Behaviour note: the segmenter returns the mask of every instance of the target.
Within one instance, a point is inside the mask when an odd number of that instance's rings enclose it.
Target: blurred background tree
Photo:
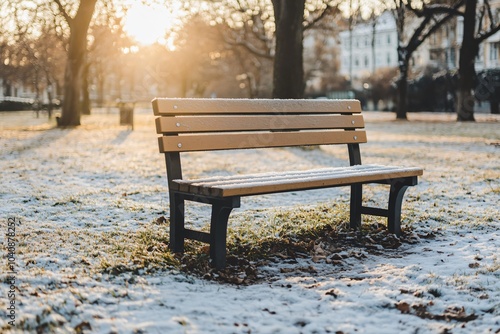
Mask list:
[[[408,1],[360,2],[356,0],[305,0],[297,1],[259,0],[192,0],[186,1],[168,0],[134,1],[70,0],[32,1],[6,0],[0,4],[0,17],[4,23],[0,28],[0,96],[19,96],[21,88],[36,100],[47,101],[52,111],[52,101],[62,100],[61,126],[79,125],[81,114],[89,114],[92,106],[116,106],[116,100],[150,101],[154,96],[207,97],[293,98],[335,96],[335,92],[354,94],[368,107],[396,110],[398,119],[406,119],[406,111],[421,108],[429,110],[457,110],[446,106],[454,103],[456,88],[460,86],[458,120],[473,120],[473,107],[463,111],[478,98],[477,80],[481,80],[480,91],[493,91],[498,75],[481,73],[477,76],[470,69],[481,43],[498,32],[498,11],[486,0],[472,8],[472,0],[446,0],[424,4]],[[463,17],[464,27],[459,76],[449,72],[441,76],[442,68],[431,72],[416,66],[412,55],[445,23],[457,17]],[[399,62],[391,67],[384,67],[379,58],[378,18],[381,12],[389,9],[393,11],[399,38],[392,52],[398,48]],[[353,31],[363,24],[368,32],[363,40],[363,47],[372,49],[361,61],[372,66],[360,76],[353,78],[353,56],[358,57],[353,41]],[[425,86],[434,88],[434,105],[416,103]],[[492,111],[498,104],[491,94],[482,94],[481,99],[492,103]],[[342,45],[339,34],[349,31],[350,41]],[[447,83],[446,90],[438,89],[436,79]],[[345,59],[344,52],[350,50],[351,59]],[[348,75],[341,67],[349,63]],[[476,27],[471,38],[469,26]],[[392,100],[398,103],[394,109]]]

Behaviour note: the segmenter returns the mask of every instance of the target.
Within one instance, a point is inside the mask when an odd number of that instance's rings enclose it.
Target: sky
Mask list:
[[[167,39],[165,38],[167,31],[173,28],[180,23],[180,10],[181,4],[174,2],[172,6],[168,8],[164,5],[154,4],[146,5],[141,2],[137,1],[133,2],[126,16],[124,27],[125,31],[138,42],[143,45],[149,45],[156,42],[165,43]]]

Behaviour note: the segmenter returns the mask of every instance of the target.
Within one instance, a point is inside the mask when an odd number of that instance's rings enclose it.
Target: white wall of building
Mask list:
[[[375,27],[370,24],[357,24],[352,31],[345,30],[340,33],[341,64],[340,69],[341,74],[349,78],[352,74],[351,80],[354,88],[359,88],[362,84],[361,79],[373,73],[374,70],[386,67],[398,67],[397,50],[397,33],[395,20],[391,12],[384,12],[377,20]],[[448,70],[458,70],[460,47],[463,35],[463,18],[457,17],[445,25],[428,39],[414,52],[410,65],[415,69],[421,69],[427,66],[433,66]],[[485,69],[500,68],[500,31],[489,38],[481,44],[479,55],[476,61],[476,71]],[[373,32],[375,28],[375,53],[371,44]],[[497,15],[500,15],[500,0],[493,3],[497,6]]]
[[[368,24],[362,24],[356,25],[352,31],[347,30],[340,33],[341,55],[341,63],[340,72],[354,83],[364,77],[371,74],[374,69],[386,67],[395,67],[398,65],[397,52],[397,34],[393,16],[388,12],[386,12],[377,19],[375,26]],[[375,40],[374,47],[372,47],[372,41],[375,28]]]

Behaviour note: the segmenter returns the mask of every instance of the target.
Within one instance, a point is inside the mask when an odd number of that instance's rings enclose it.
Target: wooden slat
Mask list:
[[[265,116],[261,115],[245,116],[223,116],[190,116],[168,117],[160,117],[156,119],[156,123],[157,133],[182,133],[203,132],[216,131],[220,132],[227,131],[244,131],[267,130],[287,130],[310,129],[351,129],[364,127],[363,115],[277,115]]]
[[[286,191],[310,189],[346,185],[356,183],[365,183],[375,181],[381,179],[398,178],[422,175],[422,173],[416,170],[403,170],[395,171],[381,171],[368,173],[361,173],[341,175],[332,178],[328,177],[324,178],[320,176],[315,178],[305,179],[291,183],[287,183],[281,182],[273,184],[249,184],[229,185],[220,187],[220,189],[214,189],[214,193],[220,194],[221,197],[240,195],[241,196],[253,195]]]
[[[280,172],[272,172],[241,175],[217,176],[191,180],[176,179],[175,182],[185,191],[193,191],[193,188],[182,187],[183,185],[199,187],[210,187],[219,186],[252,182],[252,183],[277,181],[295,179],[300,179],[305,177],[326,176],[330,176],[349,173],[359,173],[387,171],[409,169],[405,167],[400,167],[376,165],[357,165],[351,166],[329,168],[323,168],[311,170],[288,171]]]
[[[229,133],[195,134],[166,136],[158,137],[160,152],[181,152],[196,151],[255,148],[293,146],[334,144],[363,143],[367,141],[365,131],[358,130],[352,131],[341,131],[322,130],[318,131],[302,131],[280,132],[263,132]]]
[[[341,167],[339,168],[324,168],[305,171],[301,170],[297,171],[287,171],[278,173],[274,172],[263,173],[242,175],[235,175],[211,177],[192,180],[188,180],[176,179],[174,183],[179,187],[175,190],[197,193],[202,193],[200,189],[203,187],[236,183],[246,183],[250,181],[254,182],[286,179],[297,178],[303,177],[306,173],[309,175],[318,175],[328,173],[341,173],[345,171],[345,169]],[[209,193],[203,193],[207,195]]]
[[[284,100],[276,99],[185,99],[163,98],[157,98],[152,101],[154,115],[164,115],[217,114],[236,114],[247,113],[251,114],[282,113],[330,113],[334,112],[353,113],[361,113],[361,108],[359,100],[320,100],[288,99]]]
[[[312,170],[290,171],[276,173],[276,172],[252,174],[246,175],[235,175],[218,177],[214,177],[192,180],[184,180],[178,179],[174,182],[179,186],[177,190],[206,195],[211,195],[209,189],[226,185],[245,183],[275,182],[284,181],[309,177],[344,174],[353,167],[339,167],[337,168],[324,168]],[[360,170],[367,171],[375,168],[380,169],[380,167],[375,165],[364,165],[362,166],[356,166],[356,170]]]
[[[423,174],[423,170],[419,168],[410,168],[389,166],[367,165],[359,165],[348,167],[323,169],[317,170],[288,173],[260,174],[249,175],[244,177],[238,176],[224,178],[218,182],[214,179],[208,182],[197,180],[185,181],[187,180],[174,180],[174,183],[178,183],[180,187],[186,189],[187,184],[189,192],[219,197],[240,196],[244,196],[278,192],[300,190],[347,185],[355,183],[363,183],[396,178],[415,177]]]

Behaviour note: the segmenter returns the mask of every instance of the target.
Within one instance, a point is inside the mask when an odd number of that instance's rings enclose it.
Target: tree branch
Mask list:
[[[500,32],[500,24],[497,24],[497,25],[488,31],[484,33],[478,35],[475,39],[478,43],[479,44],[488,38],[492,36],[498,32],[499,30]]]
[[[64,7],[60,1],[61,0],[53,0],[56,4],[57,5],[59,10],[69,25],[71,26],[72,22],[73,22],[73,18],[71,18]]]
[[[488,17],[490,21],[490,29],[494,29],[495,25],[495,21],[492,10],[490,4],[488,0],[485,0],[484,3],[485,8],[486,6],[486,10],[488,14]]]
[[[454,16],[465,14],[457,9],[464,4],[464,0],[460,0],[452,6],[436,5],[424,6],[424,9],[416,9],[411,6],[411,0],[408,4],[408,8],[419,17],[423,17],[424,18],[417,29],[414,32],[406,47],[409,54],[416,50],[428,37],[440,28],[440,27]],[[435,23],[430,27],[428,31],[424,33],[424,31],[431,20],[434,19],[436,15],[445,15],[440,19],[435,21]]]
[[[409,6],[408,8],[418,17],[425,17],[433,15],[444,14],[459,16],[463,16],[464,12],[460,11],[459,8],[464,4],[465,0],[460,0],[454,5],[450,7],[450,6],[435,4],[437,5],[426,5],[421,9],[417,9]]]
[[[270,52],[263,51],[264,50],[260,49],[248,41],[246,37],[237,36],[233,38],[229,38],[227,33],[222,32],[220,29],[220,33],[224,40],[224,42],[232,46],[240,46],[244,48],[250,52],[251,53],[257,56],[269,59],[273,59],[274,58],[271,54]]]
[[[314,18],[310,21],[305,21],[304,24],[304,31],[312,28],[313,27],[320,21],[329,14],[333,12],[335,9],[336,8],[330,5],[331,4],[326,4],[326,8],[322,11]]]

